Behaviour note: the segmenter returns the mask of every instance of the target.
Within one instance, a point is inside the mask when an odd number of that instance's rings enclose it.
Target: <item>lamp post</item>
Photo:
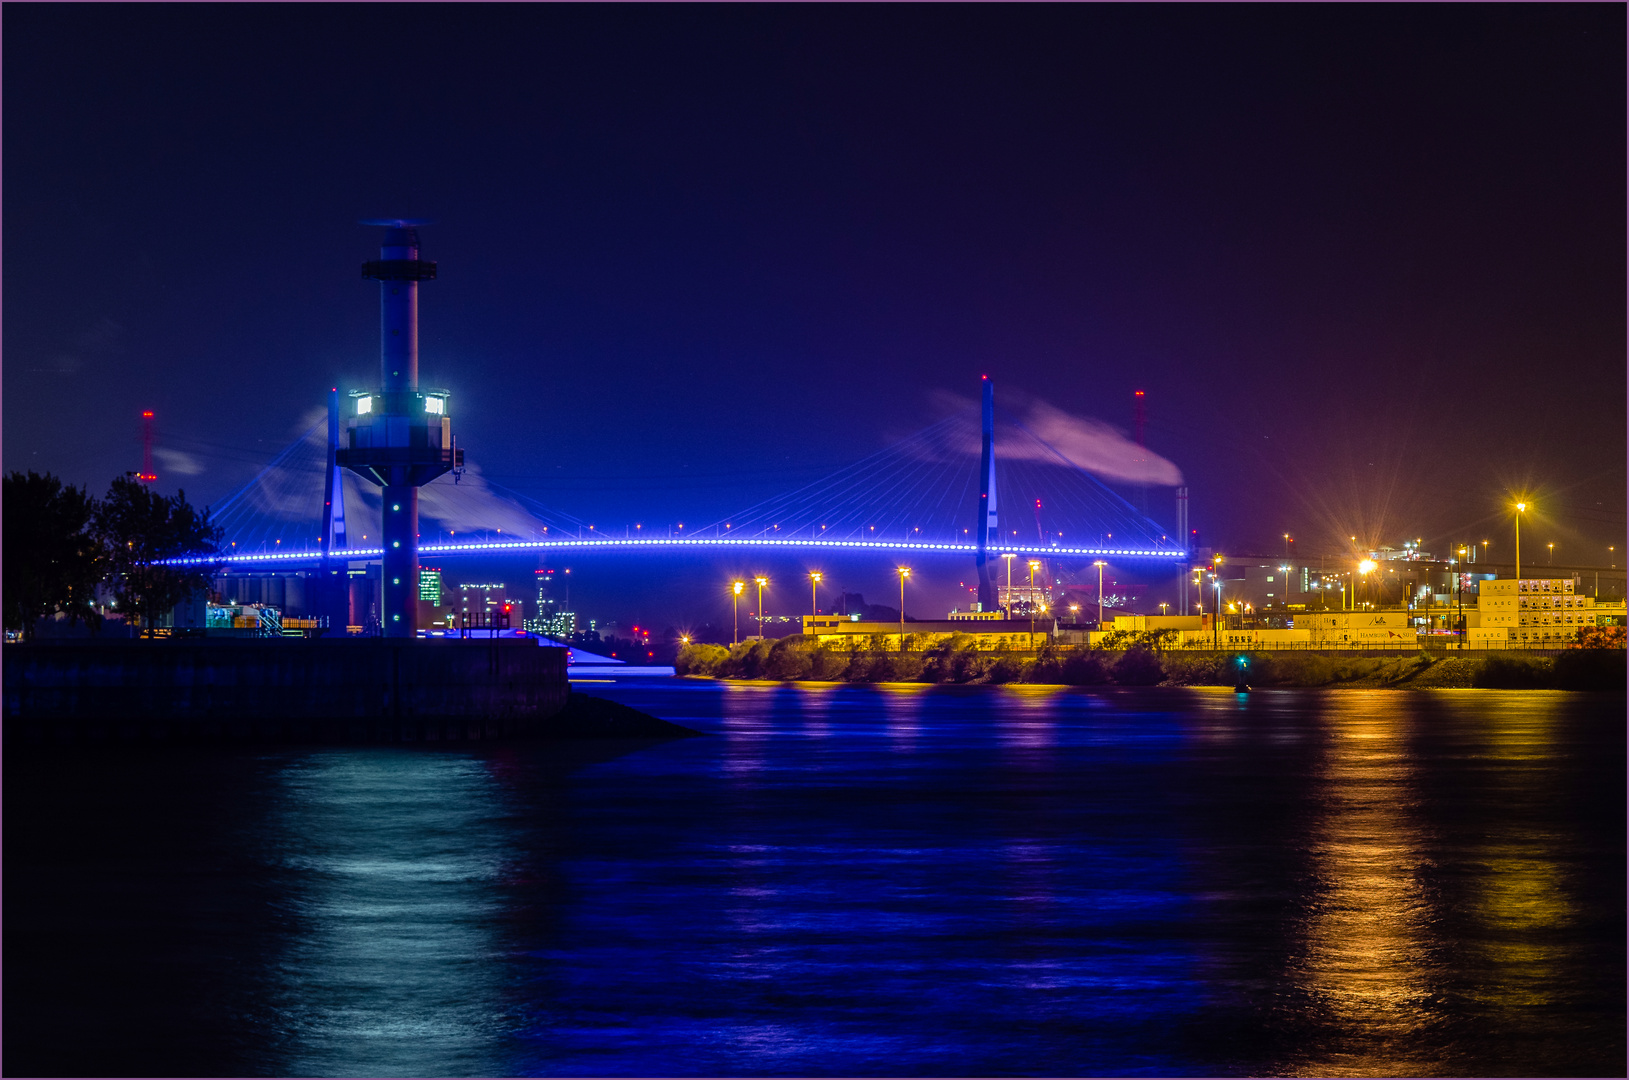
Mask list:
[[[739,617],[738,613],[739,603],[739,598],[744,588],[744,583],[738,579],[732,583],[733,601],[733,618],[732,647],[739,645]]]
[[[755,578],[758,591],[758,612],[759,634],[760,640],[763,636],[763,623],[764,619],[763,602],[763,593],[764,589],[767,584],[767,577],[759,576]]]
[[[1016,554],[1008,552],[1001,555],[1006,565],[1006,601],[1003,605],[1005,619],[1010,620],[1011,578],[1011,566]]]
[[[1549,542],[1547,546],[1548,548],[1548,561],[1547,565],[1553,565],[1553,550],[1555,546],[1553,542]]]
[[[1463,609],[1463,599],[1464,575],[1462,565],[1456,575],[1456,584],[1458,591],[1458,614],[1456,620],[1456,633],[1459,638],[1459,648],[1463,651],[1465,643],[1465,627]],[[1463,547],[1459,549],[1460,560],[1462,564],[1468,553],[1467,548]]]
[[[898,567],[896,570],[900,579],[900,652],[904,653],[905,634],[904,629],[905,607],[905,583],[911,572],[909,567]]]
[[[1516,510],[1515,521],[1515,578],[1520,581],[1520,537],[1519,528],[1521,515],[1526,509],[1526,502],[1519,502],[1514,505]]]
[[[1221,612],[1221,603],[1220,596],[1222,589],[1222,583],[1219,575],[1213,574],[1213,585],[1215,592],[1215,614],[1213,618],[1213,628],[1214,648],[1219,649],[1219,627]]]
[[[1105,560],[1096,560],[1094,564],[1098,571],[1098,587],[1097,591],[1098,609],[1097,627],[1099,632],[1103,631],[1102,623],[1103,619],[1103,569],[1105,565]]]
[[[817,586],[821,582],[823,577],[821,572],[811,572],[810,576],[811,580],[811,616],[818,616],[817,599]]]
[[[1041,564],[1036,560],[1028,560],[1029,575],[1028,604],[1030,615],[1030,632],[1029,645],[1033,649],[1033,640],[1036,610],[1037,606],[1033,588],[1035,571]]]
[[[1365,559],[1360,561],[1357,568],[1358,572],[1366,587],[1367,581],[1367,575],[1375,569],[1377,565],[1371,560]],[[1356,583],[1354,583],[1353,600],[1353,610],[1357,610],[1356,593]],[[1371,594],[1365,588],[1365,595]]]

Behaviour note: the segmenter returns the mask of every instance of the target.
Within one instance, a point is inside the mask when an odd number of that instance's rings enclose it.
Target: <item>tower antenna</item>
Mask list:
[[[153,411],[146,410],[142,412],[143,428],[143,459],[142,468],[137,478],[140,482],[150,484],[155,483],[157,479],[153,464]]]

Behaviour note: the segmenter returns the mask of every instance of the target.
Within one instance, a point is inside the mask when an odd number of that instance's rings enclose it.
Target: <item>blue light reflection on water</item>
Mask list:
[[[924,704],[944,699],[921,688],[814,691],[748,685],[723,692],[723,753],[703,739],[587,770],[574,787],[575,812],[591,816],[607,850],[571,858],[567,876],[592,882],[609,903],[581,905],[570,920],[567,946],[546,958],[574,973],[569,1008],[552,1005],[546,1027],[550,1049],[584,1055],[595,1072],[698,1072],[855,1073],[1003,1071],[1183,1071],[1188,1063],[1145,1047],[1149,1022],[1196,1010],[1178,852],[1116,810],[1104,821],[1110,831],[1077,831],[1048,808],[1078,798],[1047,773],[1060,725],[1043,709],[1015,723],[983,716],[974,735],[937,725]],[[1142,742],[1169,742],[1176,732],[1144,725]],[[682,705],[665,711],[700,727],[710,718],[685,716]],[[642,1018],[632,1027],[617,1022],[627,1012]],[[658,807],[631,793],[657,792]],[[811,740],[811,725],[830,732]]]
[[[8,1072],[372,1075],[1105,1074],[1549,1074],[1621,1072],[1623,1053],[1623,699],[1539,693],[1265,692],[737,685],[654,679],[591,688],[711,735],[651,747],[509,744],[474,750],[348,749],[36,755],[6,770]],[[92,1014],[102,1039],[78,1037]]]

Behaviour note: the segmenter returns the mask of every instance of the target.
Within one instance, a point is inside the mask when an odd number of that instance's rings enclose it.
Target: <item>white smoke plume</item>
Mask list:
[[[996,429],[996,452],[999,458],[1060,464],[1059,453],[1074,465],[1105,480],[1162,486],[1177,486],[1183,483],[1182,472],[1173,462],[1135,443],[1120,430],[1094,418],[1075,415],[1049,403],[1018,391],[1002,390]],[[932,403],[942,412],[964,412],[976,417],[981,407],[979,401],[946,391],[935,391]],[[1057,454],[1000,420],[1000,411],[1016,414],[1026,430],[1055,449]],[[970,452],[976,456],[980,451],[976,425]]]
[[[458,532],[497,532],[520,539],[538,539],[543,537],[544,522],[515,500],[492,490],[482,475],[478,465],[470,462],[456,484],[449,474],[420,489],[420,520],[432,519],[445,529]]]
[[[158,460],[159,466],[167,473],[189,476],[201,475],[205,470],[204,464],[194,455],[181,451],[159,447],[153,450],[153,454]]]
[[[230,529],[244,529],[245,538],[289,534],[304,526],[320,536],[327,434],[325,409],[314,409],[304,417],[295,432],[304,434],[296,451],[264,469],[243,491],[240,499],[223,519]],[[438,530],[458,534],[490,533],[520,539],[542,538],[544,523],[517,501],[493,490],[485,480],[478,465],[470,463],[456,484],[449,474],[420,489],[421,537],[433,540]],[[360,544],[363,536],[376,536],[381,506],[381,489],[347,470],[342,476],[348,531],[354,544]],[[170,464],[172,472],[187,471]]]

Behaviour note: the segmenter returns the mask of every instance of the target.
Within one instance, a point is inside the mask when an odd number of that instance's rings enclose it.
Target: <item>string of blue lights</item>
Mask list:
[[[460,485],[446,478],[424,487],[421,506],[421,552],[428,555],[555,549],[752,546],[874,548],[963,555],[975,550],[971,533],[978,496],[976,472],[980,435],[975,417],[957,414],[943,419],[822,478],[677,536],[612,537],[578,518],[481,476],[476,466]],[[1163,528],[1014,417],[997,412],[1004,453],[997,453],[997,486],[1005,550],[1053,556],[1179,558],[1183,552]],[[303,434],[221,504],[216,519],[226,530],[229,562],[290,564],[320,558],[322,472],[327,458],[318,424]],[[365,544],[378,511],[378,492],[348,478],[343,486],[351,543],[346,558],[378,557],[380,551]]]

